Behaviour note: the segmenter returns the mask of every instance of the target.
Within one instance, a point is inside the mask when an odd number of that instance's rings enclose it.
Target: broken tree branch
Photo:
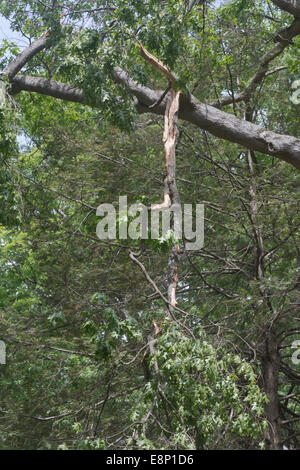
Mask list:
[[[287,162],[300,170],[300,139],[287,135],[281,135],[240,119],[216,108],[199,102],[192,95],[186,96],[180,95],[180,109],[178,113],[179,118],[192,123],[215,136],[229,141],[250,149],[263,153]],[[87,104],[83,91],[71,85],[40,77],[34,77],[16,74],[29,59],[46,47],[46,38],[40,38],[39,40],[20,54],[6,69],[6,74],[10,77],[11,91],[13,95],[23,91],[34,92],[56,98],[79,103]],[[112,78],[115,83],[125,86],[135,99],[135,105],[138,112],[143,113],[153,112],[158,115],[164,115],[168,99],[168,95],[161,100],[162,92],[151,89],[136,82],[124,71],[119,67],[115,67],[112,72]],[[171,75],[174,80],[173,74],[168,69],[164,69],[165,77]],[[151,110],[148,107],[155,104]],[[143,51],[145,56],[150,57]],[[151,60],[155,57],[151,55]]]

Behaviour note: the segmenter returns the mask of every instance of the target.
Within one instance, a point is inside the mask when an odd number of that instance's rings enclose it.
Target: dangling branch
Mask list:
[[[167,89],[164,95],[169,95],[167,100],[164,117],[164,130],[163,137],[165,156],[166,176],[164,182],[164,201],[160,204],[152,205],[151,210],[158,210],[175,206],[180,207],[180,198],[176,183],[176,153],[177,131],[177,123],[181,90],[174,90],[174,84],[176,80],[176,76],[170,71],[168,67],[147,51],[142,44],[138,41],[140,46],[140,52],[142,57],[168,78],[169,82],[169,90]],[[170,273],[168,293],[169,310],[172,314],[177,304],[176,299],[176,289],[178,282],[178,271],[180,248],[178,245],[173,245],[169,259]]]
[[[169,106],[166,107],[165,120],[164,135],[163,137],[165,149],[166,169],[166,180],[170,197],[170,205],[180,207],[180,199],[176,181],[176,153],[177,131],[177,121],[179,106],[179,102],[181,91],[176,91],[171,88],[171,95],[169,101]],[[177,304],[176,297],[176,290],[178,282],[179,259],[180,249],[179,245],[174,245],[172,248],[169,260],[170,272],[170,277],[168,291],[168,299],[170,303],[171,313],[172,313]]]

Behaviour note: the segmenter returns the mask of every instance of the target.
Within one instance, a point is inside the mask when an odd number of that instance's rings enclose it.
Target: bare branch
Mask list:
[[[277,67],[271,70],[266,73],[266,76],[269,76],[270,75],[286,69],[289,67],[286,66],[279,66],[281,67]]]
[[[270,75],[270,71],[269,73],[268,70],[269,63],[281,54],[287,46],[291,44],[294,37],[300,34],[300,19],[295,19],[292,24],[292,25],[279,32],[276,37],[277,44],[260,59],[260,64],[259,68],[250,81],[245,90],[233,96],[227,96],[210,104],[212,106],[219,108],[223,106],[242,101],[247,100],[266,76]],[[283,68],[287,68],[282,66],[281,71]]]
[[[179,118],[192,123],[215,136],[254,150],[284,160],[300,170],[300,140],[291,136],[278,134],[254,124],[237,118],[214,107],[199,102],[192,96],[181,96]],[[85,103],[83,91],[70,85],[39,77],[16,76],[13,80],[13,94],[24,90],[39,93],[61,99],[81,103]],[[149,106],[159,99],[162,91],[156,91],[137,83],[118,67],[114,69],[114,77],[115,81],[124,85],[136,99],[136,108],[139,113],[146,113],[150,111],[158,115],[165,115],[166,99],[149,111]]]
[[[47,39],[46,36],[43,36],[29,46],[20,54],[5,68],[4,73],[8,75],[9,79],[11,79],[15,77],[17,73],[21,70],[24,65],[37,54],[46,48]]]

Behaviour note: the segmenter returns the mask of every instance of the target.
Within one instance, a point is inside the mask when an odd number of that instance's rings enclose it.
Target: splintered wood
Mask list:
[[[165,151],[166,169],[166,182],[165,187],[167,187],[170,205],[180,204],[180,200],[176,182],[176,153],[177,131],[177,119],[179,107],[180,91],[176,91],[172,88],[170,92],[170,96],[167,103],[164,119],[164,131],[163,138]],[[179,246],[173,246],[170,256],[170,271],[171,277],[168,289],[168,299],[170,303],[169,310],[172,315],[174,308],[177,304],[176,299],[176,290],[178,282],[178,276],[179,256],[180,250]]]
[[[176,153],[177,131],[177,123],[181,91],[175,91],[173,85],[176,78],[169,68],[146,50],[143,45],[139,41],[141,56],[167,77],[170,84],[170,90],[167,95],[167,99],[164,117],[164,129],[163,138],[165,154],[166,176],[164,182],[164,199],[161,204],[157,204],[151,207],[152,210],[157,210],[177,205],[180,206],[180,199],[176,183]],[[174,308],[177,304],[176,299],[176,289],[178,282],[178,269],[180,249],[178,245],[172,248],[169,260],[170,272],[170,276],[168,292],[168,307],[170,314],[173,314]]]
[[[160,204],[152,205],[152,210],[162,209],[170,206],[175,203],[179,204],[179,197],[176,186],[176,160],[175,156],[177,136],[177,117],[179,106],[180,91],[176,91],[172,89],[170,91],[170,95],[167,100],[164,118],[164,129],[163,138],[165,154],[165,158],[166,176],[164,182],[164,201]]]
[[[169,98],[167,103],[166,108],[164,119],[164,131],[163,138],[165,151],[166,171],[166,177],[171,201],[171,204],[178,204],[180,203],[176,185],[176,157],[177,127],[177,119],[179,107],[179,100],[181,92],[171,89]]]
[[[145,48],[139,40],[138,42],[140,46],[140,53],[142,57],[150,63],[158,70],[165,75],[168,80],[172,83],[176,80],[176,77],[172,73],[167,66],[160,61],[148,51]]]

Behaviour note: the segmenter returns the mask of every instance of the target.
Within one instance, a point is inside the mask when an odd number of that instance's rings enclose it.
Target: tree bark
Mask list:
[[[215,136],[265,154],[284,160],[296,168],[300,170],[300,139],[287,135],[281,135],[252,123],[239,119],[232,115],[209,105],[198,102],[193,96],[181,96],[180,103],[179,118],[191,123]],[[12,95],[23,90],[42,94],[69,101],[86,103],[83,91],[70,85],[39,77],[33,77],[18,75],[12,80]],[[164,115],[168,96],[161,102],[149,110],[149,106],[159,100],[162,93],[136,83],[124,72],[120,69],[115,71],[114,76],[116,81],[123,84],[132,94],[136,99],[136,108],[139,113],[146,113],[150,112],[160,115]]]
[[[276,337],[273,331],[269,329],[265,333],[265,337],[263,346],[262,363],[262,371],[263,387],[265,392],[269,399],[269,401],[265,406],[265,416],[268,422],[268,429],[265,433],[266,448],[270,450],[278,450],[282,449],[282,445],[280,435],[280,404],[278,394],[278,382],[279,374],[280,356]]]
[[[274,4],[281,9],[288,12],[296,17],[300,17],[300,1],[298,0],[271,0],[273,4]]]

